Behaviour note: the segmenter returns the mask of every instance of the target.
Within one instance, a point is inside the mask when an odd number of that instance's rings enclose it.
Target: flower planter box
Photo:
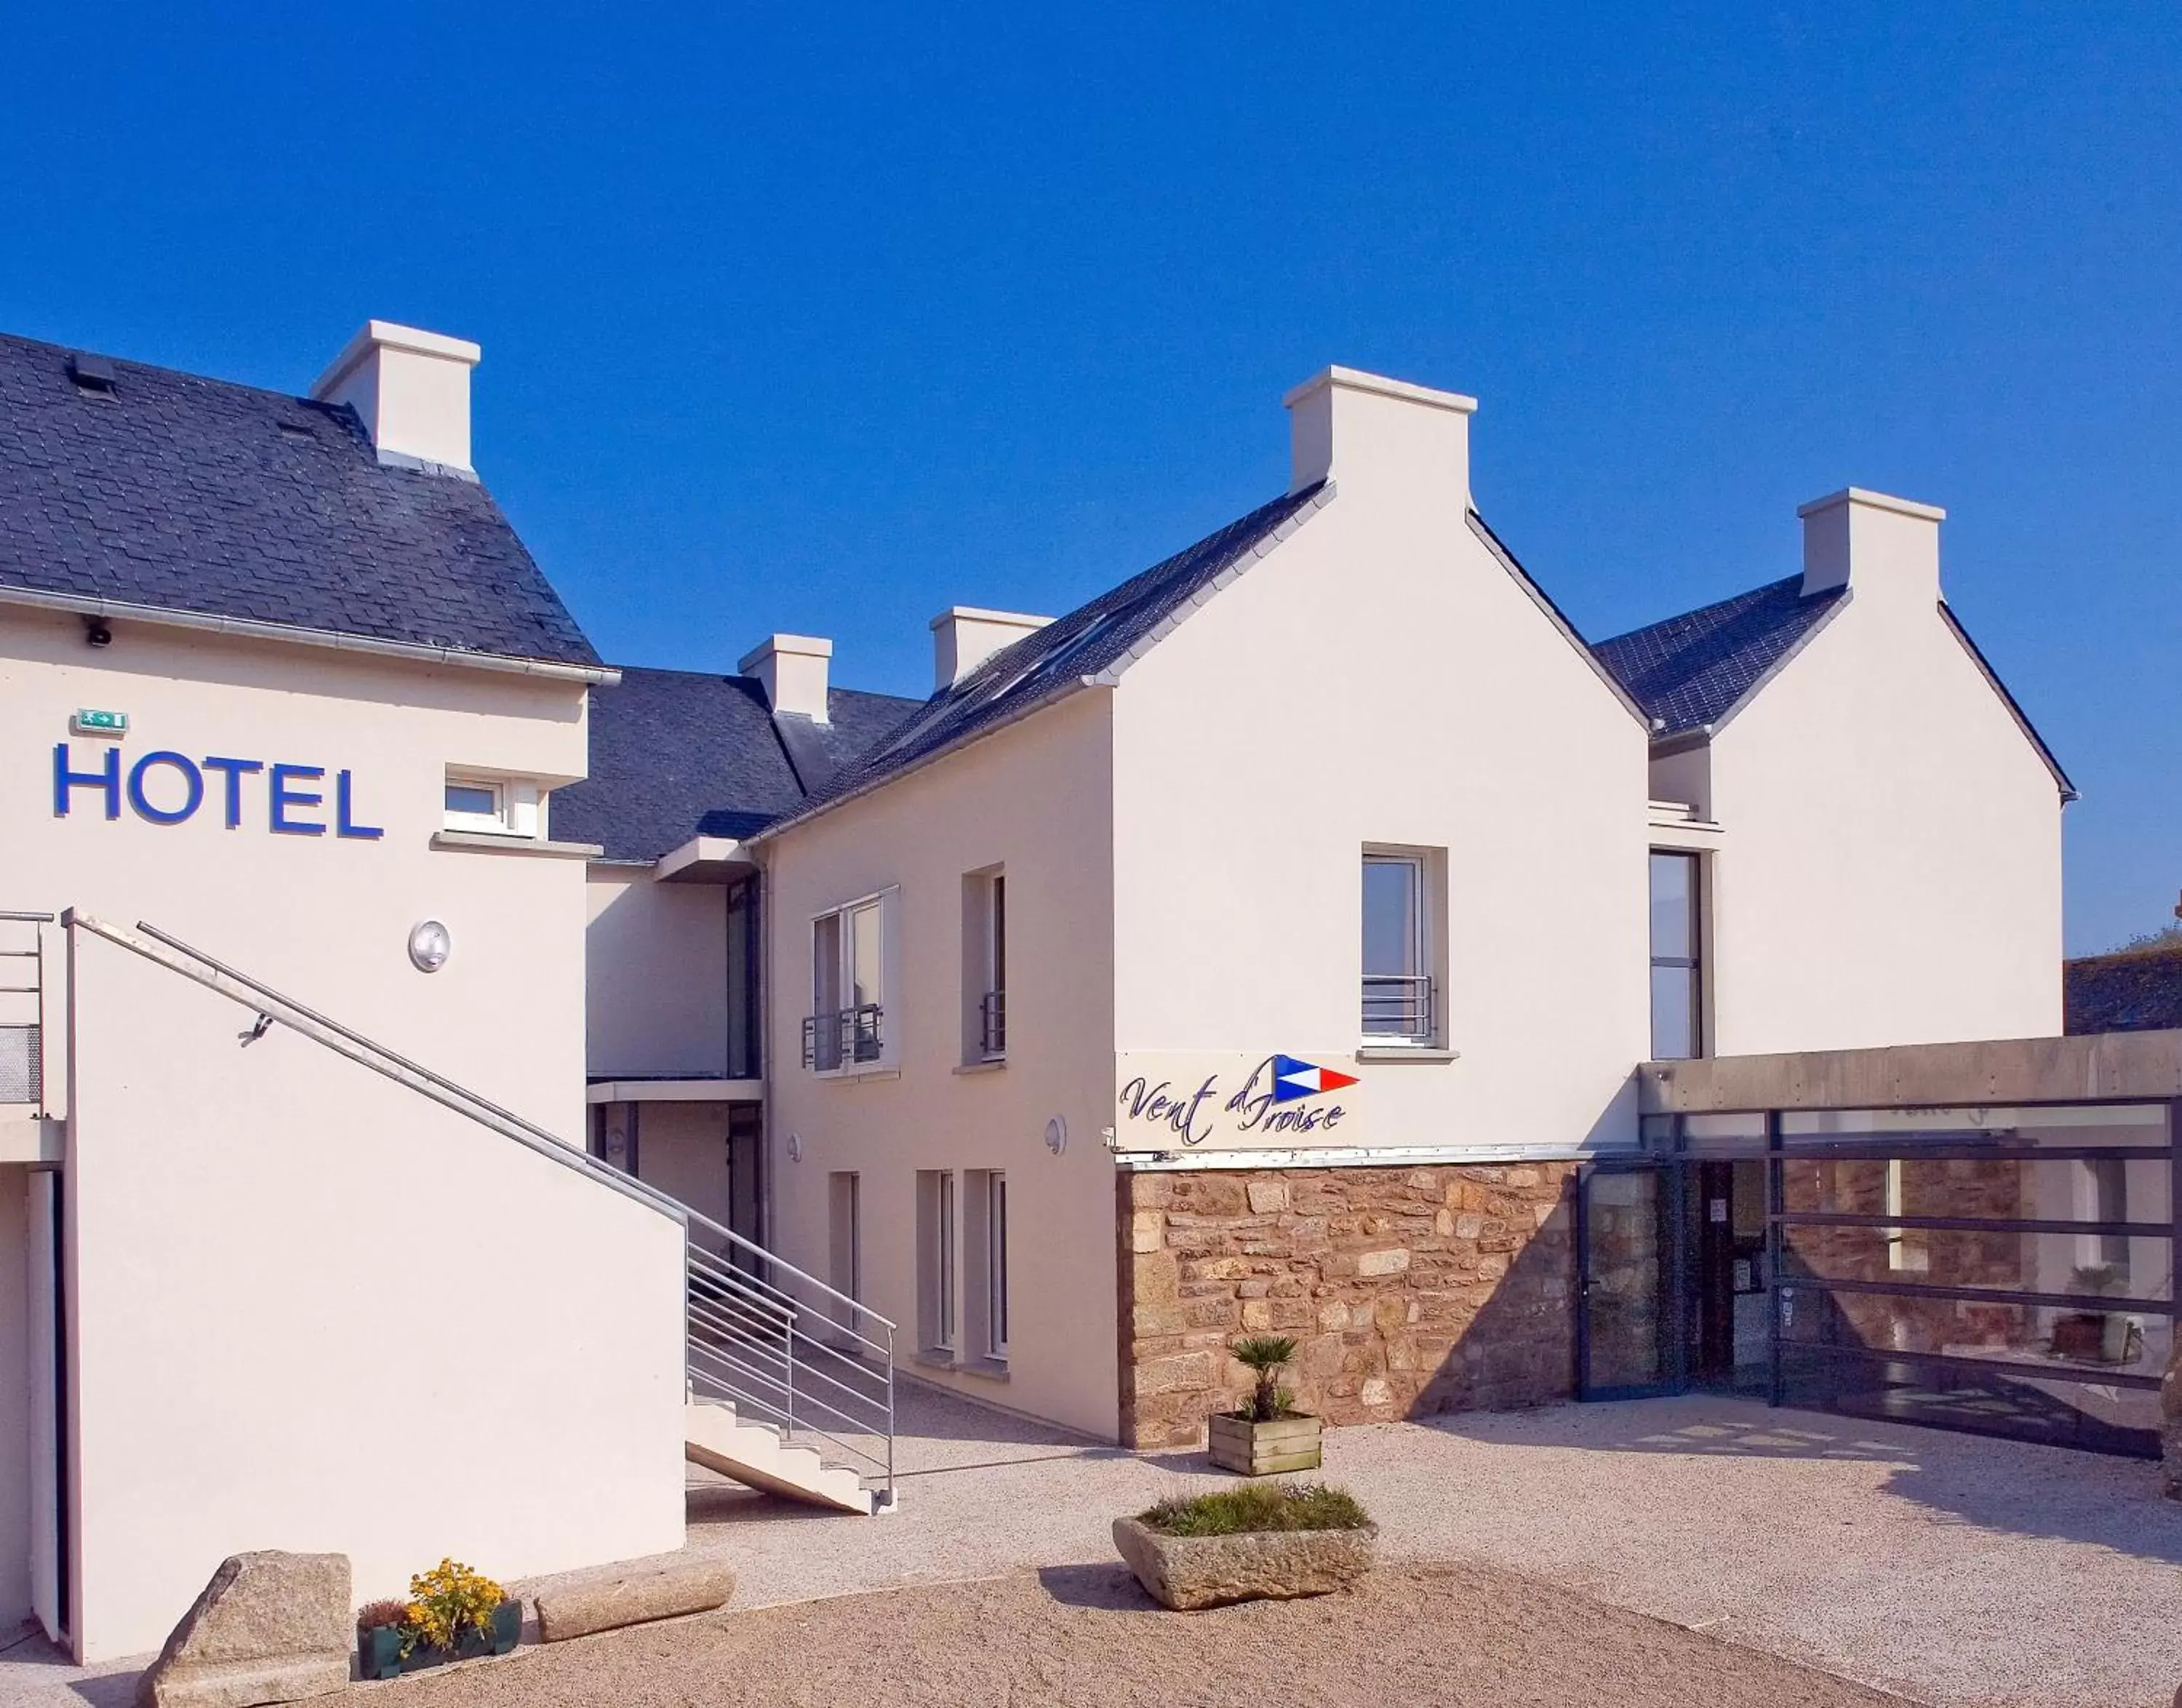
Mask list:
[[[522,1603],[512,1596],[494,1609],[490,1635],[472,1631],[463,1633],[452,1650],[427,1648],[420,1644],[405,1660],[400,1655],[400,1628],[390,1625],[374,1627],[358,1633],[358,1675],[367,1680],[382,1680],[450,1662],[507,1654],[518,1645],[522,1627]]]
[[[1265,1531],[1210,1536],[1175,1537],[1162,1534],[1134,1517],[1116,1519],[1112,1532],[1116,1546],[1148,1594],[1168,1609],[1190,1611],[1260,1599],[1289,1599],[1326,1594],[1351,1588],[1372,1565],[1376,1526],[1332,1530]]]
[[[1209,1421],[1209,1456],[1215,1465],[1248,1477],[1320,1468],[1321,1461],[1321,1420],[1315,1415],[1293,1414],[1265,1422],[1253,1422],[1243,1412],[1213,1413]]]

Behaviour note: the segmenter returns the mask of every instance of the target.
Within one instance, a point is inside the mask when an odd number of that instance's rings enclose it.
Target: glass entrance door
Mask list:
[[[1671,1251],[1669,1173],[1661,1167],[1593,1167],[1581,1178],[1576,1203],[1579,1268],[1578,1358],[1580,1397],[1589,1400],[1633,1397],[1667,1391],[1675,1378],[1670,1308]]]

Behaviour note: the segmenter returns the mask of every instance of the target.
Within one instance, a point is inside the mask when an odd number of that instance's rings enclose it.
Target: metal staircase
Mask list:
[[[64,927],[116,945],[255,1012],[263,1026],[279,1024],[678,1223],[684,1231],[685,1457],[752,1488],[840,1511],[869,1514],[890,1511],[895,1504],[894,1323],[888,1318],[645,1183],[612,1167],[547,1131],[141,920],[128,931],[73,909],[61,917]]]

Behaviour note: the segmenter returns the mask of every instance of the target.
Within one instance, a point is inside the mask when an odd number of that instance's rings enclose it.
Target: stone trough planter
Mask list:
[[[1327,1594],[1350,1588],[1371,1568],[1377,1527],[1343,1529],[1247,1532],[1224,1535],[1177,1537],[1164,1535],[1133,1517],[1115,1519],[1112,1533],[1116,1548],[1148,1593],[1168,1609],[1191,1611],[1259,1599],[1288,1599]]]

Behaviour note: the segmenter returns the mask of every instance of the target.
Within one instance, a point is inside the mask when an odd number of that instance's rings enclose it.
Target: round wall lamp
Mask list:
[[[1058,1157],[1065,1151],[1068,1138],[1067,1126],[1064,1117],[1057,1115],[1049,1119],[1044,1129],[1044,1142],[1050,1153]]]
[[[451,936],[447,926],[435,919],[426,919],[415,925],[409,934],[407,945],[408,957],[418,969],[427,973],[437,972],[446,964],[451,953]]]
[[[792,1131],[787,1134],[786,1146],[790,1162],[800,1162],[802,1159],[803,1146],[800,1134]]]

